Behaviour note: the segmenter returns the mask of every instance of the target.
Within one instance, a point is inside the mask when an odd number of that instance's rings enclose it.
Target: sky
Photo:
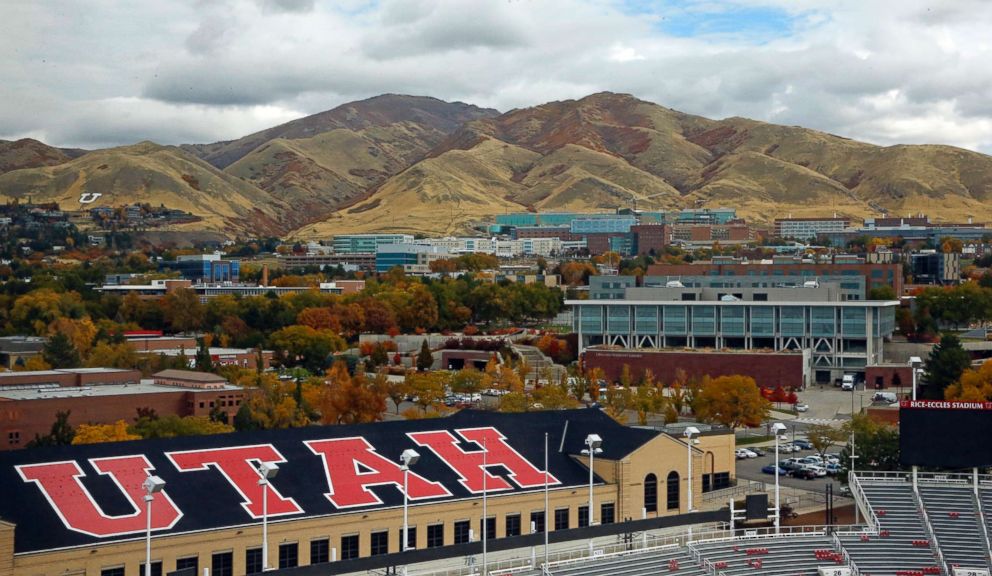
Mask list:
[[[881,145],[934,143],[992,152],[992,0],[182,0],[130,2],[115,0],[4,0],[0,28],[0,139],[31,137],[56,146],[98,148],[151,140],[163,144],[196,143],[232,139],[305,115],[383,93],[426,95],[505,111],[605,91],[622,92],[675,109],[712,118],[742,116],[780,124],[799,125]]]

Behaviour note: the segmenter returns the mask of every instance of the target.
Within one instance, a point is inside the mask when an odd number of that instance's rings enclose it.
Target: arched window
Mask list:
[[[671,471],[667,478],[667,510],[678,510],[680,506],[680,477],[677,471]]]
[[[645,477],[644,484],[644,507],[647,512],[657,512],[658,508],[658,485],[656,474],[650,473]]]

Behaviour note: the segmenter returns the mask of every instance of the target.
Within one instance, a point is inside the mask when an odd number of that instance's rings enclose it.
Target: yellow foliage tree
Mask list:
[[[75,436],[72,442],[73,445],[136,440],[141,439],[141,436],[129,433],[127,423],[123,420],[119,420],[112,424],[82,424],[77,426]]]
[[[134,368],[139,364],[138,354],[132,346],[126,343],[112,344],[101,342],[90,350],[85,363],[86,367]]]
[[[27,359],[22,366],[14,365],[14,371],[38,371],[51,369],[51,367],[39,354],[38,356],[34,356]]]
[[[60,317],[53,321],[48,328],[48,334],[53,335],[57,333],[62,333],[66,335],[79,353],[81,357],[86,357],[90,350],[97,333],[97,328],[88,316],[81,319],[73,319],[64,317]]]
[[[744,426],[754,427],[760,425],[767,415],[771,404],[761,396],[760,391],[753,378],[740,375],[728,375],[713,379],[702,388],[698,395],[697,415],[701,418],[733,428]]]
[[[992,363],[986,362],[977,369],[968,369],[963,372],[959,381],[948,386],[945,390],[945,399],[974,402],[982,402],[992,400]]]

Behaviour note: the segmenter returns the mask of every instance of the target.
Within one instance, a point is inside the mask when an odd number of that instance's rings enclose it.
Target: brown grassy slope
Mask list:
[[[361,101],[345,104],[324,112],[302,118],[231,141],[199,145],[185,145],[184,148],[220,168],[225,168],[265,143],[276,138],[289,139],[309,138],[330,130],[343,129],[358,131],[401,123],[413,123],[422,127],[421,141],[405,157],[405,168],[467,121],[498,115],[497,111],[457,102],[449,103],[435,98],[386,94]]]
[[[468,232],[470,223],[498,213],[523,210],[523,206],[512,200],[524,187],[513,181],[514,174],[541,158],[537,153],[492,139],[488,139],[470,150],[450,150],[437,157],[424,160],[386,182],[372,198],[335,213],[327,220],[298,230],[293,236],[305,238],[323,237],[346,232],[396,232],[444,235]]]
[[[55,201],[65,210],[76,210],[101,206],[118,206],[140,202],[188,211],[204,219],[194,227],[231,233],[245,232],[277,234],[304,223],[293,218],[283,218],[289,213],[288,206],[255,187],[223,172],[175,147],[169,147],[145,142],[136,145],[95,151],[76,159],[53,167],[19,170],[0,176],[0,198],[7,199],[31,197],[35,201]],[[78,201],[83,193],[102,193],[94,203],[82,204]]]
[[[49,146],[33,139],[22,139],[15,141],[0,141],[0,174],[20,169],[50,166],[61,164],[81,155],[82,151],[74,150],[65,150]]]

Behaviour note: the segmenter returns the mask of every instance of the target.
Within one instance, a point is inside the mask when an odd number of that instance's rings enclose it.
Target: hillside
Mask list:
[[[6,141],[0,140],[0,175],[14,170],[52,166],[64,163],[83,154],[83,150],[62,149],[49,146],[33,139],[22,139],[15,141]]]
[[[636,197],[637,208],[732,207],[751,221],[769,224],[775,217],[838,214],[857,218],[885,213],[927,212],[935,221],[992,220],[992,157],[948,146],[876,146],[804,128],[774,125],[740,118],[715,120],[689,115],[622,94],[600,93],[575,101],[554,102],[470,122],[435,147],[426,159],[384,182],[360,207],[361,217],[346,209],[293,234],[302,237],[324,237],[336,233],[375,229],[376,223],[395,222],[396,216],[389,209],[415,194],[422,201],[432,202],[437,214],[450,210],[442,196],[433,194],[442,184],[473,190],[491,190],[493,196],[516,205],[515,210],[563,210],[590,211],[632,206]],[[501,163],[500,150],[493,142],[526,150],[537,155],[508,171],[469,170],[455,159],[471,156],[475,167]],[[444,221],[444,230],[466,231],[476,222],[494,214],[486,204],[463,204]],[[426,221],[419,226],[403,224],[403,230],[429,233],[439,226]],[[417,206],[417,212],[430,213],[431,209]]]
[[[177,148],[143,142],[136,145],[95,151],[73,160],[52,167],[18,170],[0,175],[0,194],[7,199],[31,197],[33,202],[57,202],[64,210],[78,210],[103,206],[114,207],[136,203],[147,203],[191,212],[204,220],[187,226],[193,229],[222,231],[227,233],[280,234],[303,223],[285,204],[253,186],[222,172]]]

